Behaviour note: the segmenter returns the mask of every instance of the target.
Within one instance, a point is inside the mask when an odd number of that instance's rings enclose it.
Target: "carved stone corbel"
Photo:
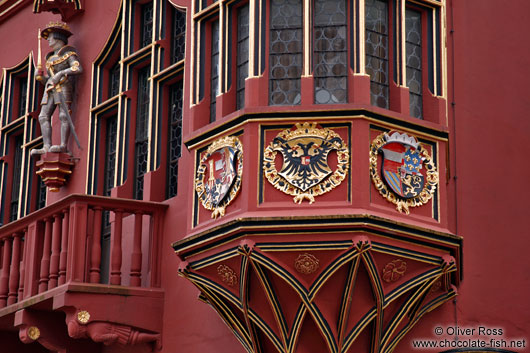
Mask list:
[[[130,326],[106,321],[102,321],[92,320],[89,312],[84,310],[80,310],[73,312],[67,313],[66,322],[68,329],[68,334],[71,338],[76,339],[88,338],[95,342],[107,345],[119,344],[122,345],[133,345],[145,343],[152,343],[154,352],[161,349],[161,335],[158,333],[149,333]]]

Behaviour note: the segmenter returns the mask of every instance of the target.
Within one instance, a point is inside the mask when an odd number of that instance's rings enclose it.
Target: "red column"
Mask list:
[[[111,237],[112,241],[111,246],[111,263],[110,280],[110,284],[117,285],[121,285],[121,276],[122,254],[121,241],[122,243],[122,226],[123,210],[115,210],[115,225],[114,232],[112,232]]]
[[[92,241],[91,252],[90,275],[90,283],[100,283],[100,275],[101,253],[101,233],[102,213],[102,209],[99,207],[94,207],[94,235]]]
[[[48,289],[49,274],[50,262],[51,242],[52,232],[52,218],[44,218],[45,225],[44,244],[43,253],[41,261],[40,272],[40,276],[38,289],[38,293],[42,293]]]
[[[50,261],[50,279],[48,289],[54,288],[58,285],[59,269],[60,253],[61,247],[61,230],[62,226],[61,217],[61,213],[53,214],[54,220],[53,226],[52,243],[52,251]]]
[[[130,284],[132,286],[141,286],[141,276],[142,254],[141,248],[142,244],[142,221],[143,215],[139,212],[135,214],[135,222],[133,244],[133,249],[131,257],[131,270],[130,277],[131,275]]]
[[[14,304],[17,300],[18,296],[18,289],[20,278],[19,279],[20,255],[20,251],[21,233],[13,233],[13,247],[11,263],[11,267],[9,275],[9,291],[8,295],[7,304],[8,305]]]
[[[64,284],[66,280],[66,273],[67,259],[68,249],[69,227],[69,213],[68,209],[64,209],[63,212],[62,228],[61,247],[59,261],[59,274],[58,285]]]
[[[3,253],[2,270],[0,276],[0,308],[6,306],[7,302],[7,298],[9,278],[9,269],[11,257],[11,238],[7,237],[3,239]]]

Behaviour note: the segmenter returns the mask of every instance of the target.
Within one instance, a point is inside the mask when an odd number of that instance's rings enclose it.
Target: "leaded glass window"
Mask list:
[[[36,208],[37,210],[42,208],[45,207],[46,203],[46,186],[43,181],[42,178],[38,177],[37,180],[37,194],[36,192],[37,197],[36,204]]]
[[[346,20],[346,4],[345,0],[315,0],[314,19],[313,36],[314,34],[314,67],[315,89],[315,103],[321,104],[334,103],[345,103],[347,99],[347,52],[346,35],[347,31]]]
[[[289,105],[300,104],[301,98],[301,93],[302,55],[303,49],[302,16],[302,4],[301,0],[272,0],[270,5],[271,9],[270,24],[270,54],[269,58],[270,72],[270,92],[269,103],[272,105]]]
[[[120,85],[120,65],[118,61],[117,63],[110,68],[109,73],[109,97],[113,97],[119,93]]]
[[[211,23],[211,77],[210,100],[210,122],[215,121],[216,115],[216,97],[219,92],[219,21],[217,20]]]
[[[181,155],[182,125],[183,97],[183,83],[181,79],[180,81],[170,87],[170,113],[169,120],[168,155],[167,197],[169,198],[177,195],[178,177],[178,162]]]
[[[144,47],[148,45],[152,42],[152,37],[153,31],[152,33],[153,19],[153,5],[151,2],[141,6],[141,38],[140,47]]]
[[[245,80],[248,76],[249,52],[249,7],[248,4],[238,9],[238,14],[237,27],[238,31],[237,38],[237,88],[236,109],[240,109],[244,107],[245,103]]]
[[[185,41],[186,19],[186,12],[178,10],[174,10],[173,31],[172,55],[171,60],[173,64],[179,61],[184,59],[185,51]]]
[[[103,196],[111,196],[111,191],[114,186],[115,167],[116,159],[116,152],[117,130],[117,116],[113,116],[106,119],[105,159],[104,171],[103,188]]]
[[[27,94],[27,78],[23,78],[19,79],[19,100],[18,113],[18,117],[25,115],[26,106]]]
[[[21,182],[22,156],[22,152],[23,136],[19,135],[15,137],[14,146],[13,169],[13,176],[11,188],[11,193],[10,216],[9,221],[13,221],[18,219],[18,211],[19,197]]]
[[[409,87],[410,97],[410,115],[421,119],[423,115],[422,102],[422,35],[421,12],[420,12],[407,8],[406,11],[405,25],[406,35],[406,68],[407,86]]]
[[[150,67],[146,67],[138,71],[138,93],[137,108],[136,123],[135,146],[135,198],[140,200],[143,199],[143,187],[144,175],[147,170],[148,148],[148,122],[149,100],[149,82],[148,80]]]
[[[388,76],[389,72],[388,33],[388,5],[386,1],[376,0],[365,0],[365,31],[366,71],[370,78],[370,88],[371,104],[377,106],[384,108],[389,108],[389,80]]]

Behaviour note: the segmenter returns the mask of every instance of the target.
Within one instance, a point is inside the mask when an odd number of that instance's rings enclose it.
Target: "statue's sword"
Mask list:
[[[59,99],[60,106],[64,111],[66,115],[69,126],[70,126],[71,132],[76,142],[79,149],[82,150],[82,148],[78,137],[76,133],[68,107],[65,101],[64,95],[62,91],[58,87],[54,86],[50,86],[45,90],[48,91],[55,90]]]

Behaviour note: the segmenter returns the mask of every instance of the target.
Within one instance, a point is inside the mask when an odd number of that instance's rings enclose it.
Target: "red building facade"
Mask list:
[[[522,352],[528,350],[528,280],[525,171],[527,91],[525,81],[530,53],[519,34],[528,31],[526,4],[517,1],[502,5],[481,1],[394,0],[182,1],[159,0],[85,1],[8,0],[0,4],[0,32],[3,36],[0,122],[0,219],[0,339],[7,352],[352,352],[469,351]],[[84,71],[77,78],[72,117],[82,147],[69,143],[70,154],[49,153],[32,159],[30,151],[43,145],[38,118],[44,87],[36,79],[39,52],[37,34],[51,21],[65,21],[73,34],[68,44],[76,48]],[[59,121],[54,115],[52,142],[60,142]],[[42,41],[42,58],[50,49]]]

